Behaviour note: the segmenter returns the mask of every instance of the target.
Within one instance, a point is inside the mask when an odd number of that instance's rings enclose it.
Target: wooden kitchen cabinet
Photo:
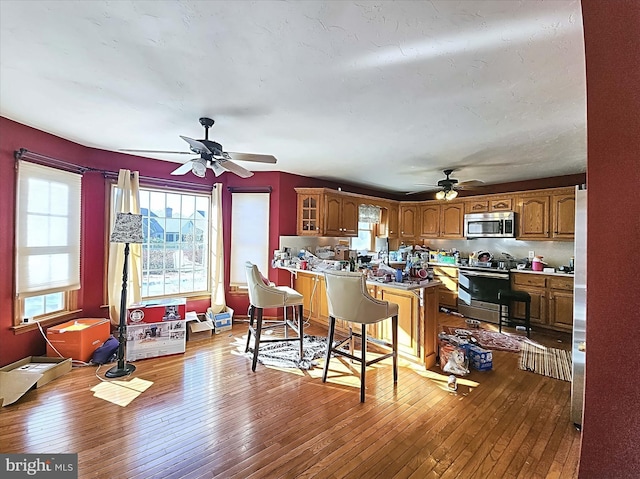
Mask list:
[[[546,289],[546,277],[541,275],[536,275],[525,273],[511,273],[511,289],[529,293],[531,297],[530,314],[530,320],[532,324],[547,326],[547,311],[546,306],[547,302]],[[525,314],[525,304],[520,302],[514,302],[514,316],[520,318],[524,318]]]
[[[297,271],[294,278],[294,289],[303,295],[303,313],[305,318],[325,326],[328,328],[328,308],[326,298],[326,288],[323,276],[311,273],[306,273],[302,271]]]
[[[420,318],[420,298],[412,292],[404,291],[388,288],[377,288],[379,293],[378,299],[398,304],[399,308],[398,321],[398,348],[400,353],[412,356],[418,356],[419,350],[418,343],[419,339],[418,334],[418,322]],[[389,319],[382,322],[378,323],[375,333],[376,338],[384,340],[388,342],[392,342],[391,320]]]
[[[549,290],[548,294],[549,302],[549,309],[548,324],[556,329],[561,329],[572,332],[573,326],[573,278],[559,277],[549,277],[547,283]]]
[[[519,228],[517,239],[528,240],[573,240],[575,235],[575,192],[570,188],[561,188],[557,189],[543,190],[536,192],[524,193],[517,197],[517,212],[519,216]]]
[[[551,198],[551,212],[552,222],[551,237],[554,239],[574,239],[575,235],[575,193],[568,194],[554,195]]]
[[[538,196],[530,196],[518,197],[519,228],[518,239],[545,239],[549,238],[550,200],[549,195],[542,195]]]
[[[321,194],[316,192],[298,192],[297,197],[297,235],[302,236],[317,235],[321,235],[322,223],[323,217],[322,215]]]
[[[453,203],[443,203],[435,202],[427,202],[420,205],[419,210],[420,238],[449,238],[451,239],[464,237],[464,230],[463,230],[465,206],[463,202]]]
[[[452,203],[442,204],[440,210],[440,229],[439,236],[443,238],[464,238],[464,232],[463,226],[464,222],[464,203],[461,202],[457,203]]]
[[[323,188],[295,188],[297,195],[297,225],[296,229],[299,236],[358,236],[358,218],[360,199],[355,195],[346,194]]]
[[[530,318],[532,323],[551,329],[565,331],[571,331],[573,327],[573,278],[549,275],[525,273],[511,273],[511,289],[528,292],[531,296],[531,309]],[[523,303],[515,303],[515,317],[524,318],[525,307]]]
[[[406,204],[408,205],[401,204],[399,209],[400,229],[400,239],[413,240],[418,237],[418,212],[417,205],[413,204]]]
[[[515,198],[511,195],[504,195],[496,196],[488,195],[470,199],[464,201],[465,209],[465,213],[477,213],[490,212],[509,211],[513,211],[515,204]]]
[[[325,194],[325,209],[324,234],[327,236],[358,236],[358,224],[359,202],[356,198],[337,194]]]
[[[399,236],[399,205],[391,203],[393,204],[389,204],[388,210],[387,229],[387,237],[390,239],[397,239]]]
[[[440,205],[435,203],[428,203],[420,206],[419,210],[420,236],[423,238],[438,238],[440,231]]]
[[[454,267],[438,266],[433,266],[433,273],[434,279],[439,281],[443,284],[439,288],[439,305],[444,307],[457,309],[458,289],[458,268]]]

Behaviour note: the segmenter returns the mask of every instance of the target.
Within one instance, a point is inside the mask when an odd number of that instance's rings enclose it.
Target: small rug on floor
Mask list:
[[[261,345],[258,353],[258,361],[265,366],[270,366],[282,368],[297,368],[305,370],[313,369],[318,363],[318,359],[323,358],[326,352],[327,342],[327,337],[305,335],[303,341],[303,349],[304,357],[300,361],[299,354],[299,342],[280,342],[264,344]],[[253,357],[253,347],[244,355],[251,360]]]
[[[552,348],[547,348],[524,343],[523,342],[519,364],[520,369],[532,372],[546,376],[566,381],[571,381],[572,377],[572,365],[571,352],[569,351]]]
[[[519,352],[521,349],[521,345],[527,342],[533,342],[524,336],[511,335],[478,328],[460,328],[449,326],[442,326],[443,330],[448,334],[465,335],[475,338],[479,346],[486,349],[495,350],[500,350],[514,352]]]

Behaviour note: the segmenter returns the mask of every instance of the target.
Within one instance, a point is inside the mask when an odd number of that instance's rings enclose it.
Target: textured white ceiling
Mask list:
[[[278,158],[277,165],[240,163],[252,170],[278,170],[314,177],[345,180],[376,188],[400,192],[420,190],[442,178],[442,169],[451,167],[460,181],[478,179],[490,184],[586,172],[586,104],[582,23],[579,1],[299,1],[0,1],[0,115],[85,145],[115,151],[125,148],[188,151],[179,135],[202,139],[201,115],[217,120],[209,135],[230,151],[272,154]],[[179,162],[189,157],[165,154],[145,156]]]

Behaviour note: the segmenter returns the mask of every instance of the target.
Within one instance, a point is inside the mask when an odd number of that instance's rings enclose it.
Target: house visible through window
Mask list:
[[[15,322],[19,322],[22,317],[40,320],[58,316],[70,311],[75,306],[77,291],[80,287],[80,249],[81,175],[27,162],[21,161],[18,168],[18,180],[16,208],[16,287],[17,301]]]
[[[140,187],[140,211],[143,217],[142,274],[142,298],[167,296],[207,294],[209,290],[209,261],[210,197],[206,195],[187,194],[144,188]]]

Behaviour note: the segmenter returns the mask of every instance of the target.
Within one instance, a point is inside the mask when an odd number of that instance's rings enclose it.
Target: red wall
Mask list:
[[[0,365],[2,366],[27,356],[45,354],[45,342],[38,330],[17,334],[11,331],[13,314],[13,263],[15,188],[14,151],[21,148],[87,167],[116,172],[121,168],[139,171],[142,177],[176,179],[169,175],[176,163],[155,160],[89,148],[0,117],[0,232],[0,255],[2,267],[0,273],[0,311],[9,312],[0,316]],[[105,245],[107,222],[106,199],[109,185],[100,172],[86,172],[83,178],[82,201],[83,228],[82,232],[81,295],[80,299],[81,317],[103,317],[108,313],[104,307]],[[271,223],[274,227],[270,229],[269,251],[278,249],[280,235],[296,235],[296,194],[293,187],[341,187],[345,190],[372,195],[378,194],[371,190],[278,172],[256,172],[252,178],[242,179],[234,175],[224,175],[216,179],[211,175],[204,179],[190,176],[187,182],[210,185],[217,181],[223,184],[223,223],[225,256],[228,260],[230,248],[231,194],[227,187],[272,187],[270,210]],[[233,295],[227,294],[227,303],[241,316],[247,315],[248,301],[246,294]],[[289,273],[271,269],[268,273],[270,279],[280,284],[289,284]],[[209,299],[187,302],[188,310],[204,312],[210,303]],[[229,278],[229,262],[225,261],[225,278]],[[224,288],[228,290],[228,279]]]
[[[587,91],[588,166],[587,177],[588,194],[587,325],[586,384],[580,478],[640,477],[640,382],[637,377],[640,333],[640,312],[639,307],[640,277],[636,249],[640,243],[640,94],[640,4],[635,0],[620,1],[582,0],[585,44]]]

